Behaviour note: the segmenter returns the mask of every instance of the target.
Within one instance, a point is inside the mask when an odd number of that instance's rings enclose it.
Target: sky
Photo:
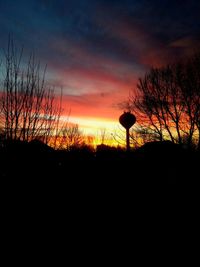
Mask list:
[[[100,128],[107,128],[110,132],[118,123],[118,119],[123,111],[118,108],[118,104],[126,100],[131,92],[135,90],[138,78],[143,76],[152,66],[159,67],[191,55],[200,45],[200,0],[195,0],[84,0],[4,0],[0,0],[0,49],[4,48],[10,33],[18,45],[23,45],[27,54],[33,51],[41,62],[47,65],[47,80],[54,85],[58,93],[63,87],[63,99],[64,115],[69,116],[69,120],[79,124],[82,129],[88,133],[94,133]]]

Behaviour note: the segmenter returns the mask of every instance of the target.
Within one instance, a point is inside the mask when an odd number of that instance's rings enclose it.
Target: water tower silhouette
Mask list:
[[[130,149],[129,133],[129,129],[134,125],[136,121],[136,117],[130,112],[125,112],[119,117],[119,121],[122,126],[126,129],[126,148],[128,152]]]

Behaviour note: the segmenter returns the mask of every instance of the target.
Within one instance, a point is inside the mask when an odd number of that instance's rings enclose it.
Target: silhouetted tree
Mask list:
[[[96,133],[95,138],[95,145],[103,144],[106,145],[112,145],[112,135],[108,132],[106,128],[99,128]]]
[[[29,141],[38,138],[47,144],[50,137],[53,135],[57,128],[61,112],[61,102],[56,105],[54,89],[47,86],[45,79],[46,67],[42,72],[41,70],[40,63],[35,61],[34,55],[30,55],[27,65],[22,60],[23,49],[18,54],[12,40],[9,40],[7,50],[5,53],[5,62],[2,63],[2,69],[3,77],[1,81],[1,86],[2,92],[0,96],[0,123],[5,135],[5,139]]]
[[[187,122],[186,126],[189,126],[189,135],[188,133],[184,131],[188,143],[190,146],[193,142],[192,138],[193,139],[197,139],[198,149],[200,149],[200,53],[195,55],[186,63],[184,71],[186,71],[185,72],[182,79],[180,79],[180,83],[182,88],[183,94],[183,101],[185,102],[186,108],[185,110],[186,114]]]
[[[146,144],[144,143],[155,141],[155,140],[158,141],[160,140],[158,136],[159,135],[156,135],[154,131],[151,130],[151,128],[145,127],[137,124],[134,128],[130,130],[130,144],[135,148],[141,147],[139,146]]]
[[[66,123],[60,130],[57,137],[57,143],[58,141],[57,147],[61,149],[71,150],[73,148],[80,148],[83,144],[84,146],[84,137],[82,133],[79,128],[78,124],[68,123]]]
[[[188,60],[161,68],[153,68],[142,78],[140,78],[137,87],[137,91],[131,99],[132,107],[137,118],[137,122],[145,129],[152,133],[155,137],[161,141],[166,140],[170,140],[174,143],[183,144],[187,139],[187,144],[189,147],[193,143],[194,139],[198,139],[198,147],[200,147],[200,129],[199,125],[200,117],[200,54],[196,54],[195,56]]]

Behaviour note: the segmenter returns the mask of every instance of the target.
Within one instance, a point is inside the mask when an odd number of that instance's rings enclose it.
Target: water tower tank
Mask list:
[[[136,120],[136,118],[132,113],[128,112],[125,112],[120,116],[119,121],[120,123],[124,128],[129,129],[135,124]]]
[[[130,112],[125,112],[119,117],[119,121],[122,126],[126,129],[126,146],[128,152],[130,148],[129,135],[129,129],[134,125],[136,121],[136,117]]]

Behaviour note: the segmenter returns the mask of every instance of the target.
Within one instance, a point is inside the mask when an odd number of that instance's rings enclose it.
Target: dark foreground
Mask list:
[[[90,259],[92,254],[97,262],[104,255],[111,255],[112,249],[118,262],[118,251],[125,250],[127,254],[133,255],[133,244],[144,254],[142,246],[146,246],[149,252],[154,247],[153,242],[157,243],[159,249],[163,251],[163,242],[168,244],[170,251],[165,250],[170,256],[173,250],[176,255],[178,246],[177,239],[185,245],[186,232],[189,228],[189,236],[195,236],[194,224],[198,215],[199,205],[199,157],[197,153],[185,151],[167,151],[163,148],[146,148],[136,152],[128,154],[121,151],[103,150],[96,153],[89,151],[73,151],[69,153],[36,147],[21,147],[1,152],[0,184],[1,194],[1,212],[4,224],[2,228],[6,235],[7,242],[11,243],[8,233],[13,237],[15,250],[19,245],[19,240],[23,241],[26,249],[30,251],[29,242],[43,253],[45,248],[50,251],[57,249],[65,255],[73,255],[73,261],[80,257],[82,262],[85,257]],[[162,259],[168,258],[165,254]],[[124,265],[124,255],[122,260]]]
[[[81,186],[93,185],[97,187],[103,185],[108,185],[113,186],[117,183],[120,188],[120,184],[130,186],[130,184],[151,185],[193,185],[197,184],[200,176],[199,170],[200,154],[194,151],[189,151],[168,143],[150,143],[141,148],[136,151],[128,153],[124,151],[111,148],[104,146],[100,146],[96,152],[92,151],[86,147],[79,149],[75,149],[69,152],[63,151],[56,151],[38,142],[29,144],[15,143],[4,146],[0,151],[0,158],[1,162],[0,173],[1,178],[17,179],[18,180],[23,179],[43,182],[53,180],[59,183],[75,184],[78,183],[83,185]]]
[[[50,223],[57,225],[55,229],[65,229],[67,225],[69,230],[74,229],[75,233],[84,234],[86,229],[93,229],[98,226],[94,231],[101,235],[102,224],[112,230],[116,222],[123,225],[123,231],[130,231],[136,222],[136,231],[142,226],[145,230],[152,218],[158,218],[162,221],[166,221],[174,229],[174,221],[180,214],[198,214],[199,192],[199,153],[180,150],[175,148],[146,147],[128,154],[122,151],[101,149],[96,153],[86,150],[78,150],[67,153],[63,151],[57,151],[39,146],[19,146],[10,148],[1,152],[1,162],[0,175],[2,207],[6,209],[6,214],[14,216],[11,221],[15,221],[19,217],[37,224],[41,219],[45,221],[44,230]],[[190,219],[191,215],[185,216]]]

